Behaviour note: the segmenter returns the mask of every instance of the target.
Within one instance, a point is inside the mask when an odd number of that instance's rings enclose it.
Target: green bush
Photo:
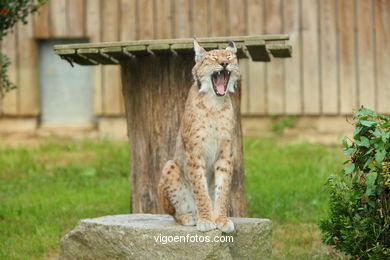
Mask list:
[[[390,117],[378,115],[370,109],[362,108],[354,113],[355,129],[352,140],[343,139],[344,154],[350,157],[345,163],[344,172],[344,178],[329,177],[328,184],[331,193],[330,198],[330,213],[328,217],[320,222],[320,228],[322,232],[324,242],[357,259],[390,259],[390,132]]]

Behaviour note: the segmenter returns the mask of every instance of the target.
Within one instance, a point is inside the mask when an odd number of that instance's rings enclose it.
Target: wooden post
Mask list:
[[[121,64],[123,93],[125,102],[130,150],[130,176],[132,185],[131,204],[131,213],[162,213],[163,211],[157,197],[157,187],[162,168],[168,159],[173,158],[175,144],[187,94],[193,82],[191,70],[194,65],[194,58],[192,53],[182,55],[156,55],[140,56],[134,59],[125,61]],[[234,174],[232,185],[230,216],[242,217],[246,215],[246,204],[244,196],[243,179],[244,175],[242,151],[242,137],[240,115],[240,91],[237,91],[233,96],[237,119],[236,138],[236,150]]]

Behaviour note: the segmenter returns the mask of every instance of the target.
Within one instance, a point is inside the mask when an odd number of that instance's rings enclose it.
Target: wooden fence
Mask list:
[[[337,115],[350,113],[352,109],[361,105],[375,109],[380,112],[390,114],[390,0],[125,0],[51,0],[49,4],[41,9],[39,15],[30,17],[28,25],[20,25],[1,43],[2,49],[11,58],[10,79],[17,84],[18,89],[9,93],[2,103],[2,114],[8,116],[39,116],[39,89],[37,75],[38,61],[37,48],[39,39],[88,38],[91,42],[190,37],[269,34],[285,33],[290,34],[293,47],[293,59],[275,59],[268,63],[254,63],[243,60],[241,64],[243,76],[242,93],[242,113],[249,115],[270,115],[285,114],[308,115]],[[93,70],[94,111],[96,115],[122,115],[124,111],[120,87],[119,66],[95,66]]]

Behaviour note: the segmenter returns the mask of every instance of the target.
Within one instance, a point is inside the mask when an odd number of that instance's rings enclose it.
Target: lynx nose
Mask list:
[[[224,61],[219,64],[222,66],[224,67],[222,68],[226,68],[228,64],[226,61]]]

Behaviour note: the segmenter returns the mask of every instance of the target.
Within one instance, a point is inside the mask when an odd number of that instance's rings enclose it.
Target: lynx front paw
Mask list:
[[[194,214],[187,214],[183,219],[182,224],[186,226],[195,226],[197,223],[197,216]]]
[[[215,222],[217,226],[217,228],[221,230],[223,232],[229,233],[234,231],[234,226],[233,222],[229,219],[225,217],[218,217]]]
[[[197,230],[200,231],[205,232],[216,229],[216,225],[210,220],[206,220],[202,219],[204,220],[199,219],[197,225]]]

